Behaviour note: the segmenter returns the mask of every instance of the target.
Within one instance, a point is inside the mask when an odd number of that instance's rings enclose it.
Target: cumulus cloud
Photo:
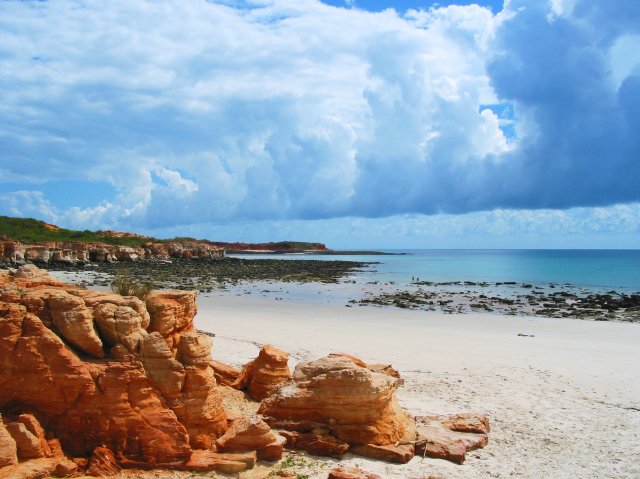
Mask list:
[[[408,11],[401,16],[392,10],[375,13],[329,6],[315,0],[172,1],[111,2],[63,0],[45,2],[3,1],[0,27],[0,172],[20,185],[0,210],[13,214],[31,209],[40,200],[44,213],[78,224],[149,229],[208,222],[373,217],[407,214],[462,213],[500,208],[505,210],[609,205],[640,200],[640,136],[640,80],[637,67],[624,52],[633,50],[640,36],[640,11],[634,0],[550,0],[510,0],[499,14],[475,5]],[[95,199],[95,207],[62,211],[28,182],[41,180],[107,182],[116,190],[113,197]],[[30,198],[20,210],[19,198]]]

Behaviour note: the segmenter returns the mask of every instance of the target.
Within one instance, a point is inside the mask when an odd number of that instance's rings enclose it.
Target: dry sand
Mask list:
[[[291,353],[292,364],[340,351],[355,354],[370,362],[388,362],[400,371],[406,382],[399,392],[401,403],[413,414],[440,414],[470,411],[485,413],[490,417],[492,428],[488,448],[470,453],[464,465],[455,465],[441,460],[416,458],[406,465],[391,465],[347,455],[343,463],[359,466],[389,478],[418,478],[438,474],[450,479],[497,478],[640,478],[640,325],[579,320],[497,316],[480,314],[454,315],[378,308],[299,304],[243,297],[200,296],[196,327],[215,333],[213,356],[217,359],[238,366],[255,357],[262,344],[270,343]],[[294,471],[325,479],[335,461],[306,457]],[[520,332],[534,337],[518,336]]]

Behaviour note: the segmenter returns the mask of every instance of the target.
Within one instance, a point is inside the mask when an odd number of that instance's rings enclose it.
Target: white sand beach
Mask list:
[[[291,366],[300,361],[321,357],[331,352],[347,352],[359,356],[366,361],[392,363],[406,381],[399,391],[400,402],[414,415],[473,411],[487,414],[491,421],[490,443],[486,448],[469,454],[465,465],[455,465],[441,460],[416,458],[406,465],[392,465],[348,455],[343,461],[389,478],[420,478],[430,475],[441,475],[447,479],[499,478],[640,478],[640,367],[640,324],[578,320],[499,316],[484,314],[450,315],[393,309],[316,305],[243,297],[224,297],[200,295],[197,328],[215,333],[213,354],[215,359],[239,366],[256,356],[261,345],[270,343],[291,353]],[[313,478],[326,478],[327,470],[335,465],[334,461],[310,457],[299,470]]]

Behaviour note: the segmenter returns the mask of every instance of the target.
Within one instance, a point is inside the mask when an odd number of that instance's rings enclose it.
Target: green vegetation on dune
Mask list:
[[[160,239],[143,236],[130,235],[118,236],[105,234],[105,232],[85,230],[81,231],[71,230],[54,226],[33,218],[20,218],[0,216],[0,238],[4,237],[24,243],[55,242],[74,242],[83,243],[88,242],[135,247],[139,247],[149,242],[160,243],[175,242],[179,243],[198,242],[206,242],[224,248],[237,251],[259,249],[282,252],[299,252],[313,250],[325,250],[324,244],[318,243],[287,241],[275,243],[235,243],[217,242],[213,243],[207,240],[198,240],[186,237],[180,237],[169,239]]]
[[[0,236],[5,236],[10,239],[19,241],[24,243],[47,242],[97,242],[134,247],[138,247],[150,241],[162,241],[144,237],[124,237],[102,236],[99,232],[95,232],[87,230],[82,231],[78,231],[55,227],[39,220],[31,218],[16,218],[4,216],[0,216]]]

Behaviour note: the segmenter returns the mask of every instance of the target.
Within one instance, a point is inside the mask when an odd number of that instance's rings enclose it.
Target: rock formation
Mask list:
[[[159,293],[150,298],[151,308],[136,298],[93,292],[62,285],[43,273],[26,266],[17,272],[0,274],[0,411],[9,412],[14,419],[2,426],[2,455],[7,463],[12,463],[11,444],[19,441],[17,449],[20,458],[44,457],[52,454],[44,435],[44,429],[58,438],[66,455],[90,457],[98,446],[112,450],[117,464],[128,467],[135,466],[180,468],[191,459],[193,448],[210,448],[227,428],[226,416],[210,365],[211,338],[194,331],[195,297],[193,293]],[[149,332],[152,324],[158,331]]]
[[[381,454],[378,446],[387,447],[403,440],[410,442],[415,439],[415,428],[412,419],[399,407],[394,392],[402,380],[357,365],[348,357],[332,357],[300,364],[294,369],[293,382],[284,384],[273,395],[262,401],[259,411],[271,426],[304,433],[317,433],[321,430],[359,449],[359,454],[404,463],[413,456],[413,446],[398,446],[394,454],[386,449]]]
[[[247,388],[251,397],[259,401],[267,397],[274,391],[284,382],[291,380],[291,374],[288,364],[288,353],[278,349],[270,345],[265,345],[259,353],[258,357],[254,360],[246,364],[239,376],[231,386],[238,389],[243,389]]]
[[[159,468],[236,473],[252,467],[258,459],[270,461],[281,459],[284,446],[338,458],[347,452],[404,464],[416,453],[462,462],[467,451],[486,445],[489,426],[486,417],[472,414],[420,417],[417,423],[399,407],[394,393],[403,380],[389,365],[368,365],[354,356],[343,354],[299,364],[291,376],[287,353],[268,345],[241,372],[211,359],[212,337],[197,331],[192,323],[197,310],[194,292],[152,292],[145,301],[109,293],[99,293],[65,285],[28,264],[14,272],[0,271],[0,478],[66,476],[79,469],[90,475],[115,474],[122,467]],[[220,390],[230,391],[252,407],[236,407],[228,416]],[[258,411],[265,421],[255,416],[257,404],[236,389],[246,389],[252,397],[262,401]],[[216,376],[237,388],[217,387]],[[269,426],[283,430],[278,434]]]

